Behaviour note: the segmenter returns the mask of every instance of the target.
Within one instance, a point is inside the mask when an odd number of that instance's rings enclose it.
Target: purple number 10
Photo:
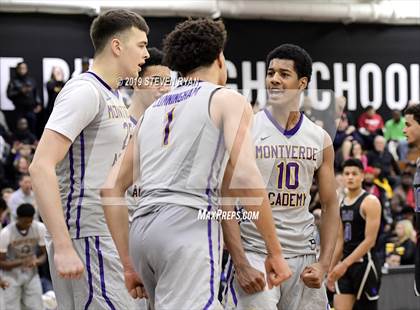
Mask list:
[[[287,189],[295,189],[299,186],[299,182],[298,178],[299,174],[299,167],[298,163],[294,162],[290,162],[286,164],[282,162],[277,165],[278,171],[279,169],[278,182],[278,188],[281,189],[283,188],[284,172],[285,174],[285,185]],[[292,183],[291,176],[293,173],[294,175],[293,181]]]

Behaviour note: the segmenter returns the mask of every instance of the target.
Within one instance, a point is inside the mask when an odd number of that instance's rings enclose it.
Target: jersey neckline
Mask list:
[[[300,112],[300,116],[298,121],[294,127],[288,130],[287,130],[281,126],[273,116],[270,111],[266,108],[265,108],[262,110],[266,113],[265,114],[267,117],[276,128],[284,135],[288,138],[289,138],[296,134],[300,128],[302,124],[303,120],[303,114],[304,113]]]
[[[118,90],[115,90],[115,91],[100,77],[97,74],[92,71],[86,71],[86,73],[93,75],[100,83],[112,93],[119,99],[119,94]]]

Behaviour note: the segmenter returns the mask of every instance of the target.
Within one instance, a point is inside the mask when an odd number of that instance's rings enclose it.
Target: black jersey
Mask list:
[[[343,198],[340,209],[340,214],[343,225],[343,233],[344,241],[343,254],[344,258],[350,255],[359,245],[365,238],[365,229],[366,223],[365,219],[361,216],[360,207],[363,201],[370,193],[364,192],[354,203],[350,205],[346,205]]]

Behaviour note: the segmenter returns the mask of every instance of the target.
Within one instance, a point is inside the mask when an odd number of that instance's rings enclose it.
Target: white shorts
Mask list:
[[[54,264],[54,249],[51,239],[46,238],[46,244],[49,260],[51,276],[58,305],[58,310],[80,309],[99,310],[128,310],[135,309],[134,299],[129,294],[125,286],[122,266],[120,262],[117,250],[111,237],[94,236],[71,240],[75,249],[85,266],[85,270],[82,278],[75,280],[63,279],[57,275]]]
[[[303,255],[287,259],[288,264],[293,274],[292,277],[280,285],[280,287],[274,287],[270,291],[266,285],[265,291],[250,295],[244,292],[235,279],[234,267],[227,265],[228,285],[224,291],[225,309],[238,309],[249,310],[253,309],[276,310],[324,310],[329,308],[325,287],[324,286],[319,289],[308,288],[300,279],[300,275],[305,267],[316,262],[316,255]],[[246,251],[246,255],[251,265],[266,275],[265,270],[265,255],[252,252]],[[227,264],[231,264],[230,260]]]

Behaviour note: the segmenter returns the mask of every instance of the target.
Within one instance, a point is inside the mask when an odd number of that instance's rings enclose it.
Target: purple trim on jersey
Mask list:
[[[229,255],[227,266],[228,264],[228,268],[226,278],[226,287],[224,292],[224,296],[226,296],[229,290],[230,275],[231,275],[233,264],[231,257]]]
[[[233,274],[230,282],[230,289],[232,296],[233,301],[235,305],[236,307],[238,302],[237,300],[236,293],[233,286],[234,276]]]
[[[130,120],[134,125],[135,127],[137,125],[137,121],[134,117],[130,115]]]
[[[66,223],[68,230],[70,229],[69,222],[71,214],[70,211],[71,208],[72,196],[74,192],[74,167],[73,150],[73,146],[71,145],[69,149],[69,153],[70,171],[70,190],[67,198],[66,209]]]
[[[115,91],[101,78],[98,75],[91,71],[87,71],[86,73],[93,75],[101,84],[111,92],[118,98],[119,98],[119,92],[117,90]]]
[[[301,126],[303,121],[303,114],[304,113],[300,112],[300,117],[297,123],[293,128],[289,130],[285,130],[277,121],[272,115],[268,109],[266,108],[265,107],[264,111],[267,117],[278,130],[284,135],[288,138],[289,138],[295,134],[297,133]]]
[[[88,277],[89,292],[89,296],[84,308],[84,310],[87,310],[92,301],[93,297],[93,293],[92,276],[90,264],[90,255],[89,238],[84,238],[85,240],[85,250],[86,262],[86,266]]]
[[[95,246],[97,251],[100,274],[100,279],[101,285],[102,295],[108,305],[110,309],[115,310],[115,308],[111,301],[106,294],[105,280],[104,269],[102,253],[100,247],[100,243],[99,236],[95,236]]]
[[[209,245],[210,263],[210,295],[209,299],[204,308],[206,310],[210,307],[213,302],[215,294],[214,291],[214,261],[212,245],[211,219],[209,219],[207,224],[208,238]],[[206,194],[208,198],[208,203],[207,212],[211,211],[212,207],[211,200],[211,178],[213,174],[214,166],[221,143],[222,137],[222,133],[220,133],[218,139],[216,148],[215,153],[212,160],[210,171],[207,182]]]
[[[85,166],[85,152],[84,147],[85,149],[84,140],[84,134],[82,130],[79,137],[80,141],[80,146],[81,150],[80,154],[81,158],[81,166],[80,187],[80,191],[77,209],[76,226],[76,238],[80,238],[80,220],[82,203],[84,195],[84,186]]]
[[[167,118],[167,123],[164,132],[165,133],[164,138],[164,145],[168,145],[169,136],[170,130],[170,126],[173,120],[174,108],[169,112],[168,111]]]

